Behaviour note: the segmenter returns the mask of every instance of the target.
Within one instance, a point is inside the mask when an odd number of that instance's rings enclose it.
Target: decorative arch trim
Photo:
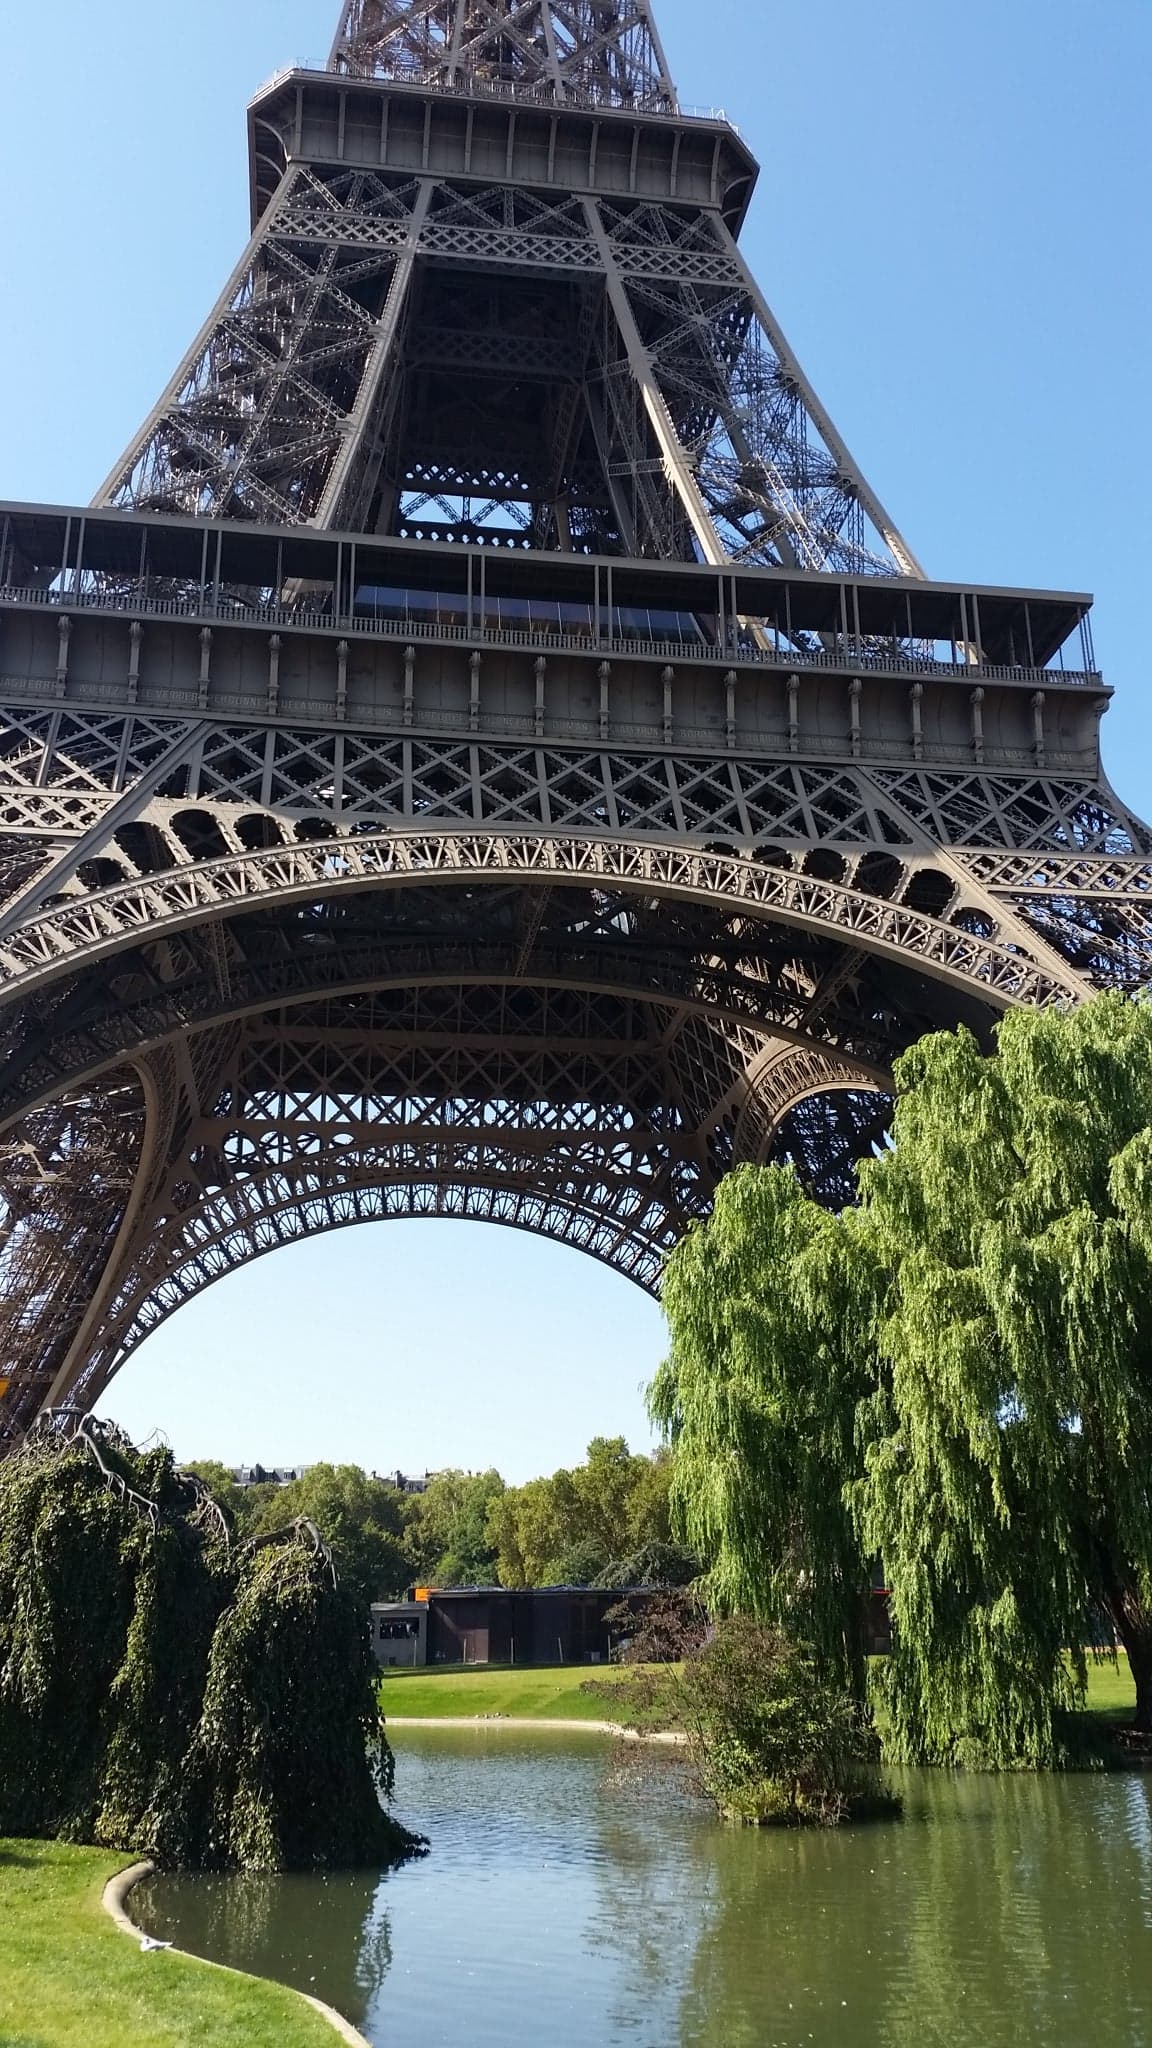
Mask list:
[[[267,1221],[266,1241],[254,1241],[242,1256],[229,1256],[222,1232],[211,1271],[196,1271],[192,1252],[178,1266],[110,1312],[105,1343],[85,1367],[74,1370],[67,1392],[91,1405],[140,1344],[184,1305],[234,1271],[291,1244],[338,1229],[375,1222],[432,1218],[493,1223],[563,1243],[605,1264],[657,1300],[667,1247],[629,1232],[623,1220],[587,1209],[558,1195],[543,1192],[527,1194],[499,1184],[474,1181],[467,1186],[445,1187],[431,1182],[355,1187],[304,1199],[288,1198],[253,1221]],[[245,1229],[245,1220],[235,1219],[234,1231]],[[348,1213],[332,1213],[338,1202]]]
[[[275,847],[167,870],[77,899],[66,899],[27,921],[0,942],[4,1002],[132,945],[274,900],[283,903],[315,901],[369,889],[468,882],[478,886],[515,879],[549,886],[570,881],[699,902],[842,938],[905,964],[912,958],[929,974],[1001,1007],[1084,999],[1085,983],[1045,952],[1043,959],[884,898],[783,865],[661,842],[562,837],[546,834],[452,831],[427,833],[387,832]]]

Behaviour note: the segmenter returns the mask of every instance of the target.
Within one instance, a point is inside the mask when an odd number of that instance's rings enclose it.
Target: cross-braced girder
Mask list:
[[[148,886],[176,885],[180,905],[167,921],[158,901],[114,935],[117,889],[62,900],[98,918],[72,959],[55,941],[20,999],[8,976],[4,1159],[19,1160],[30,1123],[61,1098],[91,1103],[129,1057],[150,1113],[136,1156],[120,1155],[115,1190],[73,1190],[78,1207],[107,1215],[101,1285],[84,1291],[85,1313],[23,1368],[14,1418],[55,1390],[89,1397],[154,1322],[224,1271],[297,1234],[376,1214],[486,1214],[562,1236],[654,1288],[662,1259],[736,1158],[769,1156],[789,1104],[823,1087],[883,1091],[892,1058],[928,1025],[964,1013],[984,1031],[1002,1000],[988,962],[1013,958],[963,935],[917,973],[900,968],[846,910],[853,892],[797,869],[789,914],[765,915],[789,870],[657,845],[626,852],[618,843],[356,835],[303,845],[309,887],[297,897],[282,873],[261,908],[257,884],[271,847],[237,859],[157,869]],[[831,1189],[849,1156],[841,1122],[828,1137],[813,1125],[803,1166],[814,1187]],[[195,907],[203,889],[247,867],[241,898]],[[10,1303],[21,1297],[19,1260],[7,1280]],[[918,914],[896,910],[905,937]],[[43,913],[58,933],[62,905]]]
[[[16,1439],[45,1402],[95,1400],[125,1356],[183,1302],[247,1261],[314,1232],[400,1215],[477,1217],[554,1236],[657,1291],[662,1261],[737,1162],[782,1160],[831,1206],[853,1199],[855,1163],[885,1142],[893,1061],[925,1031],[965,1022],[986,1044],[1007,1005],[1062,1003],[1152,979],[1152,835],[1102,780],[1096,727],[1105,699],[1080,596],[930,584],[806,378],[737,245],[757,166],[729,123],[680,110],[647,0],[346,0],[327,74],[279,74],[251,105],[253,233],[215,308],[88,514],[6,506],[0,526],[0,1443]],[[1056,668],[1079,626],[1079,665]]]
[[[406,101],[389,126],[389,96],[382,86],[377,143],[361,141],[346,164],[308,150],[300,107],[279,140],[284,166],[247,249],[204,329],[99,496],[107,504],[419,537],[671,559],[784,564],[918,575],[918,564],[825,414],[747,270],[730,229],[728,190],[714,161],[707,192],[689,190],[682,129],[645,0],[544,5],[544,0],[352,0],[332,55],[341,75],[417,82],[435,93],[546,92],[554,102],[646,111],[655,129],[590,139],[588,166],[559,171],[553,130],[544,168],[518,160],[510,127],[502,171],[490,139],[477,151],[472,110],[459,109],[460,174],[444,175],[444,148],[431,152],[431,101],[419,150],[403,144]],[[637,176],[641,144],[656,153],[658,194]],[[338,155],[347,156],[348,128],[342,113]],[[630,170],[605,173],[630,148]]]
[[[346,0],[330,60],[333,70],[359,76],[409,80],[450,90],[513,93],[523,98],[668,112],[675,109],[675,95],[647,0]]]

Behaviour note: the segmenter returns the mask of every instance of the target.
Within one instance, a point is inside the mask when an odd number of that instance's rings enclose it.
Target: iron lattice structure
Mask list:
[[[985,1039],[1008,1004],[1064,1002],[1148,978],[1152,838],[1103,780],[1097,727],[1108,693],[1094,665],[1086,597],[929,582],[819,402],[743,260],[738,239],[758,167],[730,124],[682,109],[645,0],[348,0],[326,70],[279,73],[250,105],[252,236],[202,331],[91,507],[0,506],[0,1138],[3,1431],[11,1441],[45,1404],[89,1405],[147,1331],[221,1273],[296,1237],[369,1218],[421,1214],[485,1217],[571,1242],[655,1291],[663,1258],[736,1160],[788,1159],[826,1202],[850,1199],[854,1161],[884,1136],[893,1058],[924,1030],[965,1020]]]

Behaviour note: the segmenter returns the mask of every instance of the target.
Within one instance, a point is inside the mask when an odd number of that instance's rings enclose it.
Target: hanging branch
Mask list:
[[[273,1545],[294,1541],[300,1543],[306,1538],[311,1542],[314,1558],[330,1576],[333,1587],[338,1583],[333,1556],[316,1523],[307,1517],[298,1517],[283,1528],[251,1537],[241,1547],[241,1555]]]
[[[135,1490],[128,1482],[124,1474],[108,1463],[104,1455],[105,1448],[126,1446],[128,1441],[115,1426],[76,1408],[63,1407],[41,1411],[28,1433],[29,1441],[42,1440],[53,1446],[81,1446],[93,1458],[111,1491],[126,1504],[131,1503],[147,1516],[154,1530],[159,1528],[160,1510],[157,1502]]]
[[[232,1531],[227,1514],[207,1484],[196,1474],[178,1467],[173,1476],[184,1492],[192,1497],[193,1506],[187,1518],[191,1526],[202,1529],[207,1523],[214,1522],[227,1554],[232,1550]]]

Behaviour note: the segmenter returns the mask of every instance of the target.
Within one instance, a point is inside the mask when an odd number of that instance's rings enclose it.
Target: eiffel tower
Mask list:
[[[964,1020],[985,1040],[1006,1005],[1071,1001],[1148,979],[1152,841],[1103,779],[1097,728],[1109,694],[1095,666],[1086,596],[929,581],[810,386],[739,249],[758,165],[732,124],[681,106],[646,0],[348,0],[326,70],[282,70],[250,103],[252,236],[188,354],[89,508],[0,505],[0,1287],[2,1432],[12,1442],[44,1403],[88,1406],[148,1331],[222,1273],[306,1234],[398,1214],[480,1217],[568,1241],[656,1291],[663,1258],[737,1160],[787,1159],[828,1203],[850,1197],[853,1162],[884,1133],[893,1058],[923,1031]]]

